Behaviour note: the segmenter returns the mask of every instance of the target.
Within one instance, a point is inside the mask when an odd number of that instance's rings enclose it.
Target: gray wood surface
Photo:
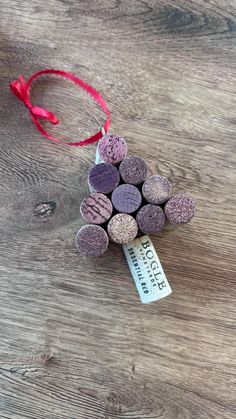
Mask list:
[[[0,102],[0,335],[0,418],[9,419],[230,419],[235,418],[235,266],[235,146],[236,0],[147,0],[99,0],[95,1],[57,0],[0,0],[0,71],[1,85]],[[170,178],[176,191],[185,191],[193,196],[197,205],[196,218],[188,226],[168,229],[152,239],[173,289],[172,297],[147,306],[140,303],[121,248],[112,244],[104,256],[95,261],[81,259],[75,250],[74,237],[82,222],[79,212],[79,205],[87,191],[86,183],[87,173],[94,159],[95,146],[72,148],[55,145],[42,137],[35,128],[25,107],[9,91],[7,84],[23,73],[27,79],[36,70],[52,67],[71,71],[90,83],[102,93],[112,113],[111,131],[122,135],[128,140],[129,152],[145,156],[152,174],[157,172]],[[78,87],[56,78],[36,83],[32,93],[34,103],[48,108],[62,120],[59,126],[47,129],[64,139],[81,139],[97,130],[96,116],[101,122],[104,114]]]

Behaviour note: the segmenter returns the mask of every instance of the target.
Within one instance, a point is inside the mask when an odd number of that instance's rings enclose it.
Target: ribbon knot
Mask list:
[[[31,113],[33,119],[39,118],[48,120],[48,121],[54,125],[58,124],[59,122],[58,118],[52,113],[46,109],[37,106],[33,106],[30,100],[29,93],[29,87],[25,81],[24,76],[20,75],[18,80],[13,81],[10,85],[10,88],[12,92],[18,99],[22,101],[29,110]]]

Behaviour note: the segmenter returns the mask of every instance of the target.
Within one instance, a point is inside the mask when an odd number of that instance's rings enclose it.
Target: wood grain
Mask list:
[[[236,177],[235,150],[236,4],[234,0],[99,0],[95,1],[57,0],[46,1],[0,0],[0,74],[1,80],[0,135],[0,269],[1,273],[0,304],[1,349],[0,354],[0,418],[7,419],[231,419],[236,417],[235,402],[235,298],[235,183]],[[36,131],[25,108],[9,93],[8,84],[22,72],[27,79],[35,70],[52,67],[72,71],[102,92],[112,113],[112,131],[127,138],[130,152],[146,157],[151,174],[159,173],[170,178],[176,191],[186,191],[196,200],[197,210],[196,218],[190,225],[178,228],[169,228],[153,239],[173,291],[172,297],[147,306],[140,303],[120,246],[111,245],[106,255],[95,261],[82,260],[75,251],[74,237],[82,222],[79,212],[79,206],[86,193],[86,177],[94,158],[95,146],[81,148],[68,148],[50,143]],[[51,79],[36,83],[33,92],[34,103],[48,108],[61,119],[61,124],[50,131],[68,139],[81,139],[97,130],[96,118],[101,122],[103,116],[92,100],[74,86],[60,79]]]

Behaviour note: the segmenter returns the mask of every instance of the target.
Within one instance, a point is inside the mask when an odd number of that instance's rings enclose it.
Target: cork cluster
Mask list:
[[[99,163],[93,166],[89,172],[88,181],[90,193],[81,204],[80,211],[83,218],[88,224],[82,227],[78,232],[76,238],[76,244],[80,254],[89,257],[100,256],[107,248],[110,240],[119,244],[124,244],[132,241],[140,234],[154,234],[160,232],[168,221],[175,224],[186,224],[193,218],[195,207],[193,200],[185,194],[172,195],[170,182],[166,177],[159,175],[148,176],[148,166],[143,158],[135,155],[127,156],[127,145],[124,139],[117,135],[106,135],[99,142],[97,150]]]

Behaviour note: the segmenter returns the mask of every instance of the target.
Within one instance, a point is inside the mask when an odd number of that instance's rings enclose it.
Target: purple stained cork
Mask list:
[[[155,176],[150,176],[144,183],[142,187],[142,192],[144,197],[147,201],[148,202],[152,204],[160,204],[164,202],[170,197],[171,191],[171,185],[168,179],[165,177],[158,175],[153,175]]]
[[[103,136],[99,141],[98,146],[98,151],[100,156],[102,160],[108,163],[115,164],[121,162],[126,155],[127,153],[127,145],[124,139],[120,136],[112,134],[111,134]]]
[[[111,201],[108,197],[101,193],[92,193],[86,197],[82,202],[80,207],[80,211],[83,218],[86,221],[93,224],[102,224],[107,221],[108,221],[112,214],[113,208]]]
[[[140,192],[139,191],[135,186],[127,184],[123,184],[121,185],[120,185],[113,191],[111,199],[114,207],[118,212],[127,213],[129,214],[134,212],[137,211],[140,206],[142,201],[142,197]]]
[[[79,252],[82,256],[91,257],[97,257],[101,255],[105,252],[107,248],[109,243],[109,239],[107,234],[105,230],[101,227],[97,225],[84,225],[78,232],[76,238],[76,245]]]
[[[145,234],[151,234],[160,232],[164,227],[165,223],[165,215],[163,209],[159,206],[151,204],[148,204],[144,206],[138,211],[136,218],[137,223],[140,231]]]
[[[119,171],[116,167],[109,163],[103,163],[93,166],[89,173],[89,184],[93,189],[94,191],[99,192],[106,194],[110,193],[111,192],[116,188],[119,183],[120,179]]]
[[[189,222],[193,217],[195,212],[195,206],[194,202],[189,196],[182,194],[177,194],[179,195],[172,196],[165,205],[164,209],[166,216],[168,220],[175,224],[185,224]]]
[[[138,232],[138,228],[137,223],[134,218],[130,215],[128,214],[120,213],[112,217],[108,224],[108,234],[109,236],[115,243],[122,244],[128,243],[136,238]]]
[[[145,181],[145,180],[147,176],[147,165],[144,159],[138,156],[134,155],[125,158],[121,163],[119,169],[121,177],[125,183],[131,184],[134,185],[138,185]]]

